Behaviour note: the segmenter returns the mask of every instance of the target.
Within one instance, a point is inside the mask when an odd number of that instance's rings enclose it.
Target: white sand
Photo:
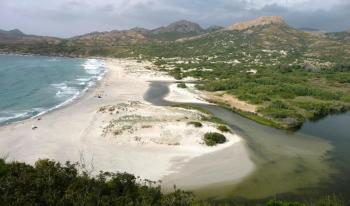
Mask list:
[[[9,161],[16,160],[32,164],[39,159],[48,158],[63,162],[68,161],[86,163],[88,169],[93,175],[100,171],[127,172],[152,180],[159,180],[164,178],[164,182],[171,184],[175,183],[182,187],[209,184],[214,182],[240,179],[247,175],[253,170],[254,166],[245,148],[243,139],[233,134],[226,134],[228,142],[216,147],[208,147],[203,144],[202,136],[205,132],[212,131],[218,132],[213,124],[205,122],[203,128],[195,128],[187,124],[188,121],[199,119],[200,113],[179,108],[161,107],[153,106],[142,99],[149,87],[149,81],[164,80],[171,81],[170,77],[144,69],[149,63],[140,63],[130,60],[108,59],[107,64],[109,69],[104,79],[99,82],[97,86],[89,91],[77,101],[65,107],[42,116],[41,120],[33,119],[5,126],[0,128],[0,155],[7,157]],[[170,101],[175,96],[178,101],[194,101],[198,98],[192,96],[185,91],[175,92],[171,88]],[[210,167],[214,163],[219,169],[227,170],[218,180]],[[222,159],[215,159],[218,155],[230,160],[229,164]],[[220,152],[230,150],[234,151],[229,154]],[[37,126],[37,130],[32,130],[32,126]],[[193,174],[196,178],[190,178]],[[102,95],[101,99],[96,97]],[[197,174],[198,169],[202,170]]]
[[[207,102],[199,96],[199,94],[194,90],[193,85],[194,84],[187,84],[187,87],[189,88],[181,88],[177,87],[177,84],[171,84],[169,87],[169,93],[164,99],[168,101],[176,102],[181,103],[201,103],[210,104]]]

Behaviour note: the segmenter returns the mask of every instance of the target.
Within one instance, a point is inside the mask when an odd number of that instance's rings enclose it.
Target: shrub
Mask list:
[[[219,125],[217,128],[219,131],[224,132],[230,132],[230,130],[227,126],[223,125]]]
[[[159,185],[147,180],[142,180],[130,174],[124,173],[105,173],[101,172],[97,177],[90,177],[86,172],[80,173],[78,169],[78,165],[69,163],[62,165],[59,163],[47,160],[40,160],[33,166],[22,163],[6,163],[0,158],[0,205],[136,205],[191,205],[193,198],[193,194],[177,190],[169,194],[163,194]]]
[[[335,196],[337,195],[328,195],[330,196],[326,196],[318,200],[317,205],[320,206],[344,206],[346,205],[345,200],[340,197]]]
[[[307,205],[299,202],[292,202],[282,201],[274,200],[270,200],[269,202],[264,205],[269,206],[305,206]]]
[[[192,122],[188,122],[188,125],[192,125],[197,128],[199,128],[203,126],[202,123],[193,121]]]
[[[183,83],[178,83],[177,86],[179,88],[187,88],[187,85],[186,84],[182,82]]]
[[[2,159],[0,159],[0,205],[105,205],[125,205],[142,206],[146,205],[163,206],[217,205],[234,205],[226,200],[220,200],[212,202],[203,201],[199,202],[195,201],[192,193],[179,190],[174,185],[174,192],[167,194],[163,194],[160,187],[153,182],[145,180],[143,181],[133,175],[125,173],[113,173],[101,172],[97,177],[91,177],[85,172],[79,172],[79,165],[67,162],[65,165],[52,161],[46,160],[40,160],[33,166],[17,162],[7,163]],[[275,206],[304,206],[308,205],[323,206],[346,206],[345,198],[334,195],[330,195],[313,201],[307,204],[300,202],[291,202],[280,200],[271,200],[266,203],[248,205]]]
[[[177,80],[181,80],[183,77],[181,71],[181,69],[180,68],[176,68],[174,69],[170,71],[169,70],[169,74],[175,78]]]
[[[210,146],[214,146],[218,144],[222,144],[226,142],[227,140],[225,136],[219,133],[206,133],[204,136],[204,140],[206,145]]]

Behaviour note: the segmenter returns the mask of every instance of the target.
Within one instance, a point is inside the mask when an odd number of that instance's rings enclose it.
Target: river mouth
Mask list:
[[[218,199],[228,199],[242,198],[250,200],[257,200],[271,197],[298,200],[305,200],[320,197],[326,194],[338,194],[347,197],[350,195],[346,190],[347,187],[337,188],[339,177],[343,177],[345,164],[342,164],[342,169],[335,159],[339,153],[339,144],[342,144],[318,133],[316,125],[305,124],[309,125],[296,132],[284,131],[261,125],[232,112],[220,106],[203,104],[192,104],[208,111],[215,116],[223,120],[239,135],[245,139],[250,157],[256,165],[256,169],[252,174],[238,182],[221,182],[192,189],[197,197],[201,199],[213,198]],[[168,87],[170,83],[160,82],[151,82],[150,88],[145,96],[145,100],[153,104],[160,106],[171,106],[179,104],[163,100],[169,91]],[[347,155],[341,158],[349,159]],[[344,148],[350,144],[345,144]],[[345,142],[344,138],[340,139]]]

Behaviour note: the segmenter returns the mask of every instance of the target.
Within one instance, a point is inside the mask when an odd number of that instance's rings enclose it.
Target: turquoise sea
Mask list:
[[[0,55],[0,125],[11,123],[40,115],[63,106],[73,101],[101,78],[105,72],[104,62],[102,60],[90,59],[78,59],[54,57],[32,56],[6,55]]]

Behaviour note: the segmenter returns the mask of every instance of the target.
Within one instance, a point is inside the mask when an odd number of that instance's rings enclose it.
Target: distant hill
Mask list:
[[[0,52],[10,52],[33,53],[50,55],[69,56],[103,55],[107,55],[112,50],[116,51],[117,55],[129,55],[130,47],[136,44],[145,44],[153,42],[174,41],[181,38],[199,35],[208,31],[202,29],[200,25],[189,21],[182,20],[170,24],[166,27],[162,27],[150,30],[143,28],[133,28],[129,30],[115,30],[107,32],[94,32],[66,39],[29,35],[27,35],[18,30],[7,31],[1,30],[0,33]]]
[[[248,65],[252,64],[256,59],[260,59],[271,64],[275,62],[292,63],[308,61],[314,61],[325,65],[336,60],[343,61],[349,61],[350,57],[350,45],[341,43],[338,39],[329,37],[328,35],[317,35],[294,28],[290,26],[280,17],[262,17],[249,21],[236,23],[223,29],[197,36],[183,39],[175,43],[161,44],[157,44],[149,47],[147,52],[143,52],[153,55],[157,55],[156,51],[162,51],[161,55],[166,56],[178,56],[182,57],[187,56],[216,56],[222,60],[239,59],[244,58]],[[243,57],[242,53],[251,55]]]
[[[299,28],[299,30],[307,32],[323,32],[321,30],[313,28],[303,27],[301,28]]]
[[[339,32],[327,33],[327,36],[333,39],[335,39],[339,41],[348,42],[350,43],[350,28],[349,30],[341,32]]]
[[[243,30],[258,26],[269,25],[284,25],[285,23],[285,22],[282,17],[278,16],[264,16],[256,19],[244,22],[242,22],[236,23],[225,28],[228,30]]]
[[[0,30],[0,34],[3,35],[7,35],[11,36],[9,35],[18,36],[25,36],[25,34],[18,29],[14,29],[12,30],[6,31],[4,30]]]
[[[53,55],[72,56],[89,56],[93,55],[106,56],[134,56],[138,55],[155,56],[159,55],[168,56],[189,56],[216,55],[223,59],[238,58],[242,57],[236,53],[249,53],[253,56],[259,55],[266,58],[266,61],[272,61],[269,55],[278,55],[269,53],[268,51],[283,53],[280,57],[283,62],[303,61],[306,59],[323,59],[322,65],[336,59],[344,61],[350,58],[348,47],[350,45],[341,43],[348,40],[349,32],[337,33],[330,33],[326,35],[320,35],[293,28],[286,23],[282,17],[274,16],[267,16],[244,22],[235,23],[225,28],[219,27],[212,27],[204,30],[200,25],[189,21],[183,20],[172,23],[167,26],[154,29],[136,28],[121,31],[117,30],[106,32],[95,32],[67,39],[26,35],[18,30],[6,31],[0,31],[0,51],[7,52],[12,51]]]
[[[61,41],[59,38],[49,37],[30,35],[28,35],[24,33],[18,29],[13,29],[15,30],[10,30],[8,31],[4,30],[0,30],[0,51],[5,49],[1,48],[6,46],[3,45],[7,45],[7,47],[14,45],[22,45],[20,44],[29,45],[48,44],[56,44],[60,42]]]
[[[215,25],[208,27],[206,30],[207,32],[211,32],[223,29],[225,27]]]
[[[154,34],[171,33],[173,32],[177,33],[181,33],[185,34],[188,33],[192,33],[199,34],[203,32],[203,30],[199,24],[195,23],[185,20],[182,20],[175,22],[165,27],[161,27],[153,30],[151,32]]]

